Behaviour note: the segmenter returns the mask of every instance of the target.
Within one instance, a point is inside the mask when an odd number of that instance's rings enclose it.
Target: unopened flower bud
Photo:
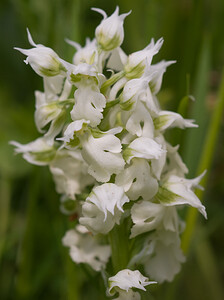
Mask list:
[[[103,10],[94,8],[92,9],[103,15],[104,18],[100,24],[96,29],[95,33],[96,35],[96,39],[101,48],[105,51],[109,51],[114,49],[118,47],[122,44],[124,37],[124,35],[123,22],[126,16],[130,14],[130,12],[126,13],[127,14],[118,15],[119,11],[119,9],[117,5],[116,9],[113,14],[109,17],[108,18],[106,14]]]
[[[138,78],[142,76],[145,70],[145,68],[147,64],[150,66],[153,56],[158,52],[161,47],[163,43],[163,39],[161,37],[155,44],[153,38],[150,43],[147,47],[140,51],[135,52],[130,55],[129,56],[125,65],[124,68],[126,75],[127,78],[131,79]]]
[[[59,56],[50,48],[44,46],[40,44],[35,44],[28,30],[28,37],[30,44],[35,47],[30,49],[13,48],[28,56],[24,62],[27,64],[31,64],[30,65],[38,75],[42,76],[54,76],[58,75],[62,72],[66,71],[65,67],[61,64]]]

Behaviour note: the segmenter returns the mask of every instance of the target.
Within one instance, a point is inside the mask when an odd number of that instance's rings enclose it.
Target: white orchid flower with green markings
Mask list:
[[[98,186],[94,188],[89,196],[86,200],[82,207],[83,217],[80,218],[80,223],[88,228],[91,232],[95,234],[100,233],[106,234],[113,228],[115,224],[119,224],[121,216],[124,211],[122,206],[126,203],[129,202],[129,198],[125,194],[123,188],[111,183],[105,183],[105,184]]]
[[[157,118],[154,119],[154,123],[155,127],[156,130],[163,131],[169,128],[177,127],[182,129],[192,127],[198,127],[198,125],[193,123],[194,121],[195,120],[188,119],[184,119],[180,114],[168,111],[160,111]]]
[[[45,78],[45,84],[48,88],[47,92],[43,93],[39,91],[35,92],[36,99],[35,122],[40,133],[44,132],[43,128],[51,122],[51,124],[45,135],[51,142],[53,144],[54,139],[61,131],[66,121],[66,116],[67,112],[74,103],[73,99],[69,98],[71,87],[70,83],[64,78],[60,76],[55,76],[53,82],[52,78]],[[54,86],[56,85],[60,88]],[[55,92],[55,94],[52,93]]]
[[[76,65],[80,64],[81,63],[85,63],[90,65],[94,64],[95,61],[97,61],[97,57],[98,53],[97,50],[97,46],[96,39],[94,39],[91,41],[88,37],[86,40],[86,43],[84,47],[81,47],[80,44],[77,43],[68,39],[66,39],[66,42],[72,46],[77,50],[73,57],[73,64]]]
[[[45,166],[49,164],[54,158],[57,150],[58,145],[52,145],[47,139],[43,137],[44,138],[39,138],[32,142],[24,145],[14,141],[10,142],[10,144],[16,147],[15,152],[17,153],[21,153],[23,154],[23,158],[29,162],[29,163],[40,166]]]
[[[147,46],[142,50],[133,53],[129,55],[126,63],[124,67],[125,75],[128,79],[132,79],[141,77],[144,73],[147,66],[147,65],[150,66],[152,61],[153,56],[158,53],[163,43],[163,38],[161,38],[155,43],[153,38],[148,46]]]
[[[133,271],[128,269],[124,269],[120,271],[116,274],[116,275],[109,278],[108,281],[109,288],[108,291],[110,295],[114,295],[117,291],[119,293],[119,297],[115,299],[140,299],[140,297],[139,293],[133,293],[132,288],[141,290],[146,291],[145,286],[157,283],[154,281],[149,281],[149,279],[141,274],[138,270]],[[129,298],[127,297],[125,296],[129,296]]]
[[[79,86],[83,86],[83,85],[87,86],[90,84],[98,84],[104,79],[104,75],[98,72],[96,68],[96,66],[87,64],[88,63],[81,63],[77,65],[74,65],[62,60],[62,61],[65,65],[67,70],[67,78],[71,84],[78,88]]]
[[[88,120],[80,119],[82,120],[77,120],[69,124],[64,132],[63,137],[57,139],[59,140],[64,142],[63,148],[64,147],[68,149],[72,149],[76,148],[80,146],[80,138],[84,135],[85,135],[88,130],[87,126],[89,123],[89,121]]]
[[[21,153],[23,154],[23,158],[29,162],[29,163],[42,166],[47,165],[54,159],[57,149],[58,145],[52,145],[47,139],[43,137],[44,138],[39,138],[34,141],[24,145],[14,141],[9,142],[16,147],[15,152],[17,153]]]
[[[37,74],[43,77],[47,76],[48,77],[55,76],[61,74],[65,74],[66,70],[64,65],[62,64],[58,55],[51,48],[43,46],[44,45],[34,43],[34,42],[28,29],[27,28],[28,38],[28,39],[30,43],[34,48],[30,49],[23,49],[15,47],[14,49],[18,50],[19,51],[23,54],[27,56],[26,60],[24,62],[32,67]]]
[[[67,231],[62,243],[69,248],[71,258],[74,262],[86,264],[91,267],[90,273],[101,272],[107,291],[107,296],[119,300],[141,299],[141,295],[147,285],[153,283],[140,273],[139,270],[158,282],[171,281],[178,272],[185,259],[180,247],[180,235],[184,229],[181,210],[184,205],[195,207],[206,219],[207,215],[204,206],[194,192],[195,188],[201,188],[199,184],[204,173],[193,179],[186,179],[187,168],[178,152],[179,145],[172,145],[172,135],[165,131],[176,127],[182,129],[198,126],[190,119],[185,119],[178,113],[165,110],[160,103],[157,95],[161,88],[164,72],[174,61],[162,61],[152,65],[153,56],[158,53],[163,43],[162,37],[156,42],[152,38],[149,45],[141,50],[128,55],[122,50],[121,45],[124,39],[124,20],[130,13],[120,14],[117,6],[114,12],[110,17],[101,9],[92,9],[103,15],[103,19],[95,31],[95,35],[92,40],[87,39],[84,48],[74,41],[66,41],[76,49],[71,63],[62,59],[51,49],[39,44],[35,44],[29,32],[28,37],[32,49],[15,48],[27,56],[25,61],[42,77],[44,90],[36,91],[35,124],[42,137],[25,145],[15,142],[10,142],[16,147],[15,152],[21,153],[28,162],[38,165],[48,165],[54,179],[56,190],[60,195],[59,205],[61,212],[65,214],[73,224],[73,229]]]
[[[118,47],[122,44],[124,37],[124,33],[123,24],[124,20],[131,12],[119,15],[119,7],[117,6],[113,14],[109,17],[107,17],[107,15],[103,10],[95,8],[91,9],[103,15],[103,19],[96,29],[95,32],[96,39],[98,44],[103,51],[110,51]]]
[[[166,206],[171,206],[187,204],[198,209],[201,214],[207,219],[207,216],[205,208],[200,201],[193,191],[194,188],[198,188],[199,182],[204,174],[192,180],[181,177],[174,175],[168,173],[161,184],[157,194],[155,197],[159,202]]]

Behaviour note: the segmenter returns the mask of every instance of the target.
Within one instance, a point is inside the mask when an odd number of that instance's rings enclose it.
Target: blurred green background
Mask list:
[[[125,21],[125,40],[122,47],[128,54],[141,49],[147,45],[153,36],[156,40],[163,36],[165,41],[160,53],[155,57],[153,63],[162,59],[177,60],[176,64],[168,68],[159,97],[163,108],[181,112],[185,117],[194,118],[200,127],[182,133],[175,129],[167,137],[174,144],[181,143],[180,150],[190,170],[189,177],[195,176],[200,168],[198,165],[203,155],[211,121],[218,124],[213,134],[212,165],[208,169],[208,179],[203,199],[209,216],[207,221],[199,217],[192,237],[187,259],[180,273],[173,282],[150,288],[151,292],[144,295],[141,299],[172,300],[178,299],[187,300],[220,300],[224,299],[224,149],[223,145],[224,127],[222,105],[217,108],[217,103],[224,98],[222,75],[224,63],[224,0],[123,0],[119,1],[91,0],[0,0],[0,35],[1,39],[0,56],[1,61],[0,76],[0,252],[0,299],[44,299],[65,299],[72,300],[99,299],[96,293],[100,288],[104,296],[104,289],[99,276],[94,278],[95,282],[91,284],[89,271],[70,262],[67,251],[61,244],[61,239],[65,232],[71,225],[71,221],[59,212],[59,198],[54,189],[54,184],[47,168],[30,165],[19,156],[13,155],[13,147],[8,145],[9,140],[16,140],[22,143],[28,143],[39,136],[34,124],[34,90],[42,89],[42,81],[31,68],[23,63],[24,57],[12,48],[14,47],[29,48],[26,31],[26,26],[31,31],[34,41],[51,47],[64,59],[71,60],[74,49],[64,42],[65,36],[84,45],[86,36],[93,38],[95,28],[101,20],[100,15],[90,10],[91,7],[97,7],[105,10],[109,16],[119,4],[121,14],[132,9],[132,13]],[[195,102],[187,99],[189,94],[195,97]],[[82,296],[78,296],[77,290],[81,290]]]

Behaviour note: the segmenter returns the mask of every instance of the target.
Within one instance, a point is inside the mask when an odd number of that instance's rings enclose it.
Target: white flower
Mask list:
[[[40,44],[35,44],[27,28],[28,35],[28,39],[30,43],[35,48],[29,49],[13,48],[19,51],[25,55],[27,55],[27,60],[26,58],[25,63],[28,64],[29,63],[36,73],[41,76],[55,76],[62,73],[63,74],[67,71],[61,62],[59,56],[50,48],[44,46]]]
[[[58,193],[64,194],[71,199],[75,199],[75,195],[81,193],[84,187],[90,184],[94,184],[94,179],[87,172],[87,166],[83,160],[81,154],[78,150],[74,151],[61,150],[57,152],[56,156],[50,165],[50,170],[53,176],[56,185],[56,189]]]
[[[84,159],[88,165],[88,173],[94,177],[97,181],[101,182],[105,182],[109,181],[112,174],[118,174],[123,170],[125,163],[122,157],[121,152],[121,145],[120,140],[111,132],[109,131],[104,133],[99,132],[99,137],[95,138],[91,135],[86,139],[82,139],[82,155]],[[117,133],[121,131],[121,129],[119,129]]]
[[[160,145],[152,139],[150,138],[144,137],[140,137],[138,138],[137,138],[129,144],[129,146],[125,149],[123,154],[127,163],[131,163],[130,162],[133,157],[136,157],[148,159],[158,159],[164,152],[164,151]]]
[[[133,79],[128,81],[125,85],[122,93],[120,97],[121,100],[120,105],[122,110],[127,111],[135,111],[137,106],[139,102],[143,102],[150,113],[152,117],[157,117],[160,110],[160,108],[158,102],[156,98],[152,93],[149,87],[149,83],[152,78],[153,74],[147,71],[144,74],[141,78]]]
[[[151,235],[151,254],[144,258],[144,263],[145,271],[149,276],[153,278],[160,283],[164,281],[172,281],[175,275],[180,271],[181,265],[185,260],[185,258],[180,248],[180,239],[177,233],[170,231],[160,230]]]
[[[43,78],[44,88],[44,94],[45,96],[44,103],[50,103],[59,100],[64,100],[68,98],[72,87],[68,80],[66,80],[66,73],[64,76],[60,75],[59,75],[52,77],[45,77]]]
[[[58,118],[59,116],[69,103],[68,98],[70,93],[71,87],[70,83],[61,76],[57,76],[53,77],[48,77],[44,78],[45,93],[36,90],[35,94],[36,102],[35,121],[38,131],[42,133],[43,132],[42,128],[43,128],[50,122]]]
[[[115,183],[118,185],[123,187],[130,200],[136,200],[140,197],[146,200],[150,199],[157,193],[158,189],[158,183],[156,179],[152,176],[150,166],[147,160],[139,158],[133,158],[131,165],[126,168],[126,169],[116,176]]]
[[[41,133],[43,132],[42,128],[44,128],[47,124],[51,122],[50,126],[48,130],[44,135],[49,141],[53,146],[55,136],[57,136],[61,131],[66,121],[66,112],[70,105],[74,103],[74,100],[68,98],[70,93],[71,87],[70,83],[64,78],[60,76],[56,76],[52,78],[48,77],[44,79],[44,83],[46,87],[46,92],[42,93],[37,90],[35,94],[36,98],[36,102],[35,121],[37,128]]]
[[[123,50],[119,47],[111,51],[111,56],[110,54],[106,67],[113,70],[119,71],[123,70],[123,67],[126,62],[128,57]]]
[[[187,127],[198,127],[198,125],[197,124],[193,124],[194,120],[188,119],[184,119],[180,114],[168,111],[160,111],[158,117],[154,120],[154,124],[156,129],[162,131],[167,130],[165,129],[170,128],[177,127],[183,129]]]
[[[164,173],[173,172],[171,173],[180,177],[184,177],[184,175],[188,173],[188,169],[184,163],[183,162],[181,157],[178,152],[179,146],[180,145],[173,147],[168,143],[166,141],[167,156],[168,160],[165,165],[163,171]]]
[[[156,43],[155,45],[154,40],[153,38],[150,43],[147,47],[140,51],[132,53],[133,54],[129,55],[126,63],[124,67],[126,77],[130,79],[137,78],[141,77],[145,71],[146,65],[150,66],[153,56],[158,53],[163,43],[163,39],[161,37]]]
[[[93,8],[92,9],[98,12],[103,15],[103,19],[98,27],[96,28],[95,33],[96,39],[101,48],[105,51],[109,51],[120,46],[122,44],[124,37],[123,23],[126,16],[128,16],[131,12],[124,14],[123,14],[119,16],[119,7],[117,6],[113,14],[109,17],[107,17],[106,13],[102,10],[101,9]]]
[[[130,238],[133,238],[142,233],[154,230],[162,226],[167,230],[170,230],[176,232],[178,229],[178,218],[177,213],[175,207],[167,207],[161,204],[153,203],[149,201],[142,201],[134,204],[131,210],[131,217],[134,224],[131,230],[131,234]]]
[[[158,135],[153,139],[159,144],[160,144],[163,150],[163,152],[159,158],[157,159],[152,159],[151,162],[151,167],[152,173],[158,181],[159,180],[160,180],[162,174],[165,166],[166,165],[167,155],[167,150],[166,143],[165,139],[162,134]]]
[[[15,141],[12,141],[9,143],[17,147],[15,150],[16,153],[23,153],[23,158],[29,162],[29,163],[42,166],[47,165],[54,159],[56,152],[56,147],[55,147],[45,138],[39,138],[34,141],[27,144],[23,145]]]
[[[105,76],[97,71],[96,66],[87,64],[88,63],[81,63],[77,65],[74,65],[62,60],[61,60],[66,67],[67,71],[67,77],[70,83],[76,86],[77,88],[82,85],[88,86],[90,83],[90,85],[94,84],[98,84],[105,80]]]
[[[161,87],[163,76],[166,70],[166,68],[172,64],[176,63],[176,61],[162,61],[158,63],[150,66],[150,73],[153,74],[149,84],[150,84],[150,88],[153,94],[156,95],[159,91]]]
[[[74,65],[77,65],[81,63],[85,63],[91,65],[94,63],[97,55],[96,39],[94,39],[91,41],[88,37],[86,40],[86,43],[84,47],[82,47],[77,43],[73,41],[66,39],[67,43],[71,45],[76,48],[77,51],[73,57],[73,61]]]
[[[62,138],[58,138],[58,140],[64,141],[64,147],[66,147],[68,149],[72,149],[78,147],[80,143],[80,136],[82,136],[85,132],[87,129],[87,124],[89,124],[89,121],[82,119],[70,123],[66,129]]]
[[[123,114],[123,119],[125,122],[124,118],[126,117],[127,119],[125,127],[126,127],[127,131],[131,133],[132,135],[136,135],[139,137],[143,136],[141,137],[153,138],[154,136],[154,125],[150,114],[143,102],[138,102],[134,111],[132,112],[125,112]],[[128,115],[124,116],[125,113]]]
[[[108,279],[109,285],[109,294],[112,295],[116,292],[122,292],[126,291],[127,294],[132,288],[142,289],[140,290],[146,291],[145,286],[156,283],[157,282],[151,281],[149,281],[147,277],[143,276],[138,270],[133,271],[128,269],[124,269],[120,271],[114,276]],[[120,298],[120,297],[116,299],[126,299],[124,298]]]
[[[155,197],[164,205],[167,206],[171,206],[178,205],[187,204],[198,209],[201,214],[207,219],[207,215],[204,207],[198,198],[192,190],[193,188],[198,187],[198,184],[204,173],[203,174],[196,178],[192,180],[186,179],[185,178],[176,176],[177,175],[168,174],[164,180],[163,184],[161,185],[157,194]]]
[[[89,196],[86,200],[82,207],[83,217],[80,218],[80,223],[88,228],[91,232],[95,234],[100,233],[106,234],[114,227],[115,223],[119,224],[122,213],[124,212],[122,207],[124,203],[129,202],[128,198],[125,194],[123,188],[111,183],[105,183],[104,185],[98,186],[94,188]]]
[[[111,254],[111,250],[109,245],[101,245],[97,242],[96,238],[88,233],[84,226],[77,225],[76,229],[67,231],[65,235],[62,240],[63,245],[70,248],[70,255],[73,261],[77,263],[86,263],[90,265],[95,271],[99,271],[105,268],[106,264],[108,261]]]
[[[75,92],[74,96],[75,100],[75,104],[71,112],[71,116],[72,120],[78,120],[82,119],[89,120],[89,124],[94,127],[98,125],[103,117],[103,109],[106,105],[106,100],[103,94],[101,94],[99,89],[97,85],[93,84],[91,85],[80,86]]]

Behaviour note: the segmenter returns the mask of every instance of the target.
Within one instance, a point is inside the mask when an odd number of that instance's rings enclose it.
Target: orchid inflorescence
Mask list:
[[[67,231],[61,242],[70,249],[70,256],[74,262],[87,264],[94,270],[103,274],[106,284],[108,297],[115,295],[116,299],[140,299],[140,295],[135,289],[145,290],[145,286],[154,283],[140,273],[139,269],[156,282],[171,281],[178,272],[185,258],[180,248],[180,235],[184,228],[183,222],[178,215],[178,210],[185,204],[195,207],[206,217],[206,210],[193,191],[199,184],[202,175],[194,179],[185,179],[188,170],[178,153],[178,146],[173,147],[165,140],[164,133],[171,128],[198,127],[189,119],[185,119],[177,113],[161,110],[157,97],[166,68],[176,61],[162,61],[156,64],[151,64],[154,55],[158,53],[163,43],[162,38],[155,42],[153,38],[148,46],[142,50],[128,55],[120,48],[124,38],[123,22],[128,13],[119,15],[118,7],[109,18],[102,9],[92,9],[103,15],[103,19],[95,32],[95,37],[92,41],[87,39],[84,48],[74,41],[66,41],[76,49],[72,63],[67,62],[59,57],[52,49],[35,43],[28,30],[28,39],[33,48],[27,50],[15,48],[27,56],[25,62],[31,66],[37,74],[43,77],[44,92],[35,91],[36,102],[35,121],[38,131],[44,135],[33,142],[23,145],[17,142],[11,142],[29,163],[40,165],[48,165],[55,182],[57,192],[61,194],[61,211],[68,215],[76,214],[77,218],[74,228]],[[116,238],[126,241],[117,244]]]

